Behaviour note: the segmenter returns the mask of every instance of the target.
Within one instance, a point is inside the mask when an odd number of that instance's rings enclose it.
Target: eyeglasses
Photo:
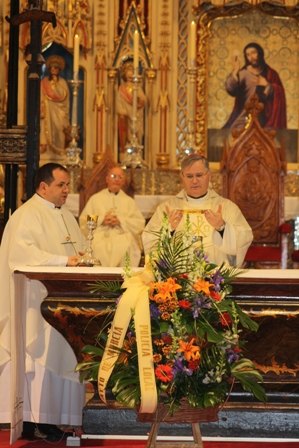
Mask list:
[[[121,175],[111,174],[108,176],[112,179],[117,179],[121,180],[124,179],[124,176]]]
[[[208,172],[207,170],[205,173],[188,174],[183,174],[183,176],[187,178],[188,180],[192,180],[195,179],[193,178],[200,179],[205,176]]]

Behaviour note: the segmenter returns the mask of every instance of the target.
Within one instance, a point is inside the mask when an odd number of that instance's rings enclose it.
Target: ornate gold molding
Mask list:
[[[0,129],[0,163],[16,163],[25,163],[26,161],[27,131],[25,127],[15,127],[11,129]]]
[[[92,9],[90,4],[91,0],[86,0],[83,2],[79,2],[76,0],[47,0],[46,9],[50,12],[54,12],[56,17],[57,25],[54,29],[51,24],[47,23],[43,24],[42,31],[42,45],[45,47],[55,42],[69,49],[73,48],[74,37],[77,33],[80,37],[80,44],[86,51],[92,49]],[[29,36],[30,34],[28,29],[29,25],[26,24],[21,26],[20,39],[20,45],[22,49],[25,49],[29,42]],[[25,10],[27,7],[28,0],[21,0],[21,10]]]

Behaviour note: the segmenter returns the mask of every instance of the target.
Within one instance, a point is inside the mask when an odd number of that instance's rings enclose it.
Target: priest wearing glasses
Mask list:
[[[224,262],[232,266],[242,267],[247,250],[253,239],[253,234],[250,227],[238,206],[230,200],[221,196],[209,187],[211,174],[208,161],[204,156],[198,153],[193,153],[182,160],[180,173],[183,189],[174,197],[159,205],[145,229],[142,236],[145,254],[149,252],[155,244],[156,237],[154,233],[161,228],[163,217],[167,214],[170,232],[182,231],[188,215],[195,244],[202,245],[209,261],[220,265]]]
[[[79,220],[81,229],[87,237],[87,215],[93,215],[97,216],[97,226],[94,232],[93,247],[94,257],[99,260],[102,266],[111,267],[117,267],[124,266],[128,257],[132,266],[138,266],[141,258],[141,234],[144,228],[145,220],[142,214],[139,210],[133,198],[126,194],[123,190],[126,182],[126,178],[124,170],[119,166],[114,166],[108,172],[106,178],[106,188],[91,196],[80,215]]]

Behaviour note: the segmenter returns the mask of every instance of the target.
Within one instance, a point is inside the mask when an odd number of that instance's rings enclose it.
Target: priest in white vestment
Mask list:
[[[62,335],[44,320],[40,311],[40,304],[47,294],[46,288],[39,281],[26,279],[23,275],[14,275],[14,271],[21,265],[36,266],[78,266],[86,244],[77,222],[74,217],[64,205],[69,191],[69,175],[66,169],[59,164],[49,163],[38,169],[36,180],[36,194],[14,212],[5,227],[0,248],[0,268],[1,284],[0,307],[0,423],[11,423],[11,431],[13,439],[19,436],[22,429],[22,421],[58,425],[81,425],[84,402],[84,386],[79,381],[78,375],[74,372],[77,361],[71,348]],[[23,327],[19,329],[15,323],[19,318],[19,313],[23,311],[25,316],[22,322]],[[21,364],[17,359],[23,356]]]
[[[178,195],[159,205],[144,231],[142,237],[145,254],[149,253],[155,244],[157,236],[152,234],[161,228],[163,217],[167,214],[171,232],[183,230],[187,217],[189,217],[195,243],[202,244],[209,261],[220,265],[224,262],[232,266],[241,267],[248,249],[253,239],[253,234],[250,227],[238,206],[228,199],[222,197],[213,190],[209,188],[210,176],[209,163],[205,157],[197,153],[193,153],[183,160],[181,166],[181,177],[183,188]]]
[[[121,167],[117,166],[110,169],[106,177],[107,188],[91,196],[81,213],[79,219],[81,229],[87,237],[87,215],[97,215],[97,226],[93,234],[94,238],[92,244],[95,258],[99,260],[101,265],[107,267],[117,267],[124,266],[128,255],[130,266],[138,266],[141,256],[141,234],[144,228],[145,220],[133,199],[125,193],[122,189],[125,183],[125,173]]]

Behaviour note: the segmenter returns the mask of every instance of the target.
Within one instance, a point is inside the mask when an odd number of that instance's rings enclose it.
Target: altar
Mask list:
[[[234,280],[231,295],[249,315],[258,321],[259,329],[257,333],[247,335],[246,356],[252,359],[262,372],[268,399],[266,403],[258,402],[236,386],[220,413],[219,422],[203,423],[202,428],[203,435],[237,436],[241,430],[244,437],[267,437],[298,437],[299,385],[298,345],[299,333],[299,270],[260,270],[247,270]],[[83,360],[82,347],[87,344],[92,344],[102,325],[107,322],[107,309],[115,304],[115,298],[101,295],[91,292],[91,285],[97,280],[122,282],[122,268],[86,267],[67,268],[49,267],[32,267],[24,266],[18,268],[14,275],[25,277],[30,288],[30,280],[37,280],[43,283],[47,290],[48,294],[41,303],[41,313],[45,320],[64,336],[73,349],[78,362]],[[144,423],[136,422],[136,411],[113,406],[106,407],[99,401],[96,391],[83,408],[83,431],[87,434],[127,434],[132,435],[145,434],[148,428]],[[187,429],[183,424],[173,429],[183,435]],[[281,423],[285,420],[289,423],[286,427]],[[21,294],[16,300],[21,300]]]

